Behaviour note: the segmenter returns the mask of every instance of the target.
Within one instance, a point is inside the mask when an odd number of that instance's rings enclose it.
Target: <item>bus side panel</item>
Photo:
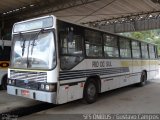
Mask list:
[[[60,71],[61,74],[62,72],[64,76],[63,77],[60,73],[59,80],[60,78],[59,83],[59,88],[57,98],[57,102],[58,104],[62,104],[67,102],[79,99],[81,99],[83,96],[84,82],[87,78],[85,76],[81,76],[79,70],[84,70],[90,67],[88,66],[87,61],[87,60],[84,60],[76,66],[73,68],[75,69],[69,70],[70,74],[69,74],[64,71]],[[78,75],[78,78],[76,78],[75,74]]]
[[[133,66],[132,69],[133,73],[132,71],[132,84],[140,82],[141,73],[142,71],[142,67],[141,60],[133,59],[132,66]]]
[[[156,60],[150,60],[149,62],[150,68],[149,72],[150,76],[150,79],[154,79],[156,75],[156,62],[157,64]]]
[[[129,75],[131,74],[119,76],[106,79],[102,79],[101,82],[101,86],[102,84],[101,88],[101,92],[103,92],[111,90],[122,87],[132,84],[136,83],[140,81],[139,78],[140,80],[140,74],[136,73],[138,74]]]
[[[131,77],[132,71],[132,60],[120,60],[116,59],[118,60],[112,60],[113,69],[115,69],[117,66],[117,69],[121,68],[121,72],[120,73],[116,72],[117,73],[107,75],[106,78],[103,78],[103,76],[100,76],[104,79],[101,80],[101,92],[103,92],[114,89],[118,88],[132,84],[132,75]]]
[[[147,71],[147,79],[150,79],[151,77],[149,73],[150,69],[149,60],[142,60],[141,63],[142,67],[141,71],[145,71],[143,70]]]
[[[155,67],[156,71],[155,75],[156,73],[155,78],[158,79],[159,77],[159,73],[160,75],[159,68],[159,62],[160,61],[156,60],[156,64]]]
[[[117,77],[112,77],[114,78],[107,78],[109,79],[105,78],[107,79],[102,79],[101,82],[101,92],[109,91],[110,90],[115,89],[119,87],[119,80],[121,80]]]
[[[75,100],[80,99],[83,97],[83,92],[84,82],[79,82],[81,83],[76,83],[68,85],[63,85],[59,87],[59,93],[57,97],[57,103],[60,104],[61,104]]]
[[[67,103],[65,102],[67,102],[68,90],[65,88],[69,86],[67,85],[63,85],[65,86],[59,86],[59,88],[57,96],[57,104]]]
[[[120,82],[120,84],[119,88],[120,87],[126,86],[132,84],[132,70],[133,72],[132,64],[132,60],[126,59],[122,60],[120,60],[121,62],[121,67],[125,67],[129,69],[129,71],[122,76],[118,78],[120,78],[119,84]]]
[[[81,86],[81,83],[78,83],[77,85],[69,86],[69,88],[68,88],[68,103],[69,101],[72,101],[77,99],[79,99],[83,97],[83,85]],[[85,84],[83,83],[83,84]]]
[[[111,72],[109,71],[106,72],[106,74],[100,76],[101,80],[101,92],[103,92],[114,89],[118,88],[120,85],[120,77],[115,77],[118,75],[124,74],[122,73],[117,73],[111,74],[107,74],[107,72]],[[103,63],[109,63],[110,61],[111,65],[110,67],[109,65],[109,69],[115,69],[115,70],[121,67],[122,67],[121,64],[120,60],[116,59],[111,59],[105,60],[106,59],[100,61],[106,61]],[[105,68],[107,68],[106,66]]]

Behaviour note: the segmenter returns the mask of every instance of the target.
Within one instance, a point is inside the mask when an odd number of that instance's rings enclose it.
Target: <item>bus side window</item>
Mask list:
[[[59,34],[60,32],[60,50],[61,48],[60,56],[61,68],[63,69],[67,69],[67,70],[72,68],[78,64],[83,58],[83,37],[80,31],[81,30],[76,27],[68,24],[68,25],[64,26],[66,25],[62,26],[62,27],[64,31],[60,31]]]
[[[145,43],[141,43],[142,58],[144,59],[148,59],[149,58],[148,49],[148,45]]]
[[[117,37],[110,35],[105,34],[103,35],[104,43],[104,54],[105,58],[118,58],[119,56],[118,44],[118,40]]]
[[[119,40],[120,46],[120,54],[121,58],[131,58],[131,52],[130,41],[128,39],[124,38],[120,38]]]
[[[86,55],[89,57],[102,57],[102,40],[101,33],[96,31],[86,30],[85,31],[85,41],[86,51]]]
[[[133,58],[141,58],[140,45],[141,44],[137,41],[132,41],[132,52]]]
[[[155,59],[156,58],[156,54],[154,53],[156,53],[155,48],[153,45],[149,45],[149,53],[150,59]]]
[[[155,52],[155,58],[158,58],[158,50],[156,45],[154,46]]]

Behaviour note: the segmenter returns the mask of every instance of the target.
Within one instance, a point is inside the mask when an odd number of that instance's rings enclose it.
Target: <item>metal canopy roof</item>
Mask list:
[[[120,17],[124,17],[130,15],[135,15],[147,13],[153,12],[160,11],[160,4],[155,3],[150,0],[101,0],[88,4],[83,5],[69,9],[62,11],[57,12],[54,14],[64,19],[80,23],[82,22],[82,23],[95,21],[106,20],[114,19]]]
[[[77,23],[91,24],[100,23],[98,24],[103,24],[103,22],[109,22],[113,20],[116,21],[125,21],[124,17],[125,18],[128,18],[133,19],[138,16],[138,17],[141,16],[141,18],[148,16],[149,17],[151,13],[153,17],[154,16],[160,16],[160,0],[27,0],[1,0],[0,5],[0,20],[18,19],[20,20],[27,19],[33,17],[41,16],[45,14],[53,14],[57,16],[58,18]]]
[[[30,5],[36,2],[36,0],[27,0],[29,1],[25,0],[1,0],[0,5],[0,12],[1,14],[5,12],[9,12],[9,11],[18,9],[24,6]]]
[[[63,19],[66,19],[70,21],[79,22],[86,22],[99,20],[106,19],[111,19],[117,17],[130,15],[149,12],[160,11],[160,0],[44,0],[28,0],[30,1],[22,0],[1,0],[0,5],[0,14],[4,16],[6,15],[7,16],[19,13],[20,14],[22,14],[25,18],[25,14],[28,18],[28,16],[33,16],[45,13],[52,13],[59,17]],[[32,12],[27,13],[23,14],[26,10],[31,10],[29,9],[34,9],[34,11]],[[69,8],[63,10],[62,8]],[[58,10],[58,6],[60,10],[59,12]]]

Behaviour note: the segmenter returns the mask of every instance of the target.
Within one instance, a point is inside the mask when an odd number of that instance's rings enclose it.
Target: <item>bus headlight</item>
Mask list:
[[[43,85],[42,83],[40,88],[41,88],[43,91],[45,87],[44,83]]]
[[[8,85],[15,85],[15,80],[9,79],[8,80]]]
[[[46,85],[45,88],[45,90],[49,91],[50,89],[50,85]]]
[[[49,84],[41,83],[40,88],[40,90],[46,91],[55,92],[57,88],[57,85],[55,84]]]
[[[8,84],[12,84],[12,80],[8,80]]]

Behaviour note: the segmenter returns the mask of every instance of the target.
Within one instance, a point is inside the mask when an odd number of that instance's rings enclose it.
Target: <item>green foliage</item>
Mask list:
[[[152,30],[137,32],[123,33],[120,34],[122,35],[136,39],[148,42],[157,44],[158,48],[158,53],[160,56],[160,29],[156,29],[158,30]]]

